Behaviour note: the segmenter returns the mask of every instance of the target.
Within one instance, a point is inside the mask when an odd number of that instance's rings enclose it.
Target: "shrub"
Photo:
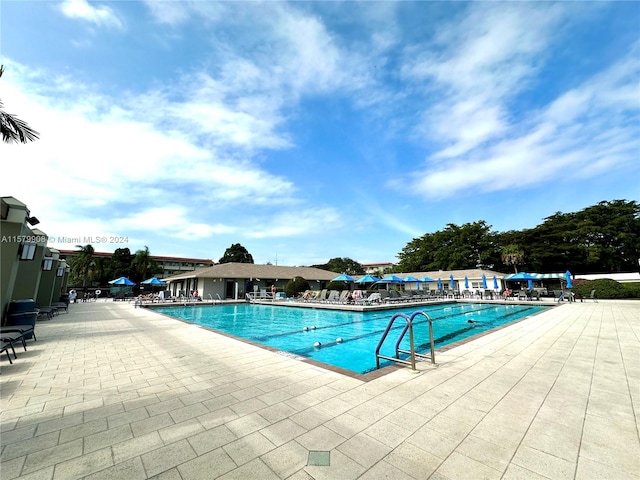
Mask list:
[[[285,292],[288,298],[292,298],[296,297],[301,293],[309,289],[310,289],[309,283],[304,278],[300,277],[295,277],[288,281],[285,287]]]
[[[596,298],[603,299],[640,298],[640,285],[636,283],[623,284],[611,279],[596,279],[598,280],[587,281],[575,280],[572,291],[579,297],[589,298],[592,290],[596,290]]]
[[[326,289],[329,291],[332,290],[342,291],[343,290],[349,289],[348,283],[347,282],[339,281],[332,281],[327,285]]]

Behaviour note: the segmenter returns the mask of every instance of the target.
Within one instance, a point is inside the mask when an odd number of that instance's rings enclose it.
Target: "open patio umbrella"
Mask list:
[[[449,285],[451,289],[454,289],[455,287],[455,283],[454,278],[452,273],[450,276]]]
[[[415,277],[411,276],[407,276],[403,278],[403,281],[408,282],[421,282],[421,280]]]
[[[404,279],[399,277],[395,275],[389,275],[376,282],[377,283],[384,284],[405,283]]]
[[[571,278],[571,274],[569,270],[567,270],[565,274],[566,285],[566,289],[567,287],[569,289],[573,287]]]
[[[135,283],[126,277],[122,276],[117,279],[107,282],[111,285],[119,286],[120,287],[119,291],[122,293],[124,291],[124,287],[126,286],[130,286],[135,285]]]
[[[108,282],[109,284],[114,285],[118,285],[131,286],[136,284],[126,277],[123,276],[116,279]]]
[[[465,289],[469,289],[469,285],[468,278],[466,275],[464,278],[464,287]]]
[[[429,277],[425,276],[423,277],[421,277],[420,280],[422,282],[432,282],[437,281]]]
[[[406,283],[415,282],[416,284],[416,288],[419,289],[420,289],[420,285],[421,280],[415,277],[411,276],[407,276],[403,278],[403,281]]]
[[[497,277],[494,274],[493,279],[493,288],[496,290],[500,289],[499,288]]]
[[[527,273],[523,272],[515,274],[506,276],[505,275],[505,280],[508,281],[519,281],[538,280],[538,278],[537,277]]]
[[[366,283],[374,283],[380,280],[376,277],[368,274],[364,276],[357,280],[355,280],[355,283],[363,284]]]
[[[442,290],[443,289],[443,285],[440,277],[438,277],[437,282],[437,286],[439,290]]]
[[[486,290],[487,288],[487,284],[486,275],[484,274],[482,274],[482,288]],[[495,276],[494,277],[495,279]]]
[[[156,291],[154,289],[155,286],[165,286],[166,284],[167,283],[155,277],[153,277],[148,279],[141,282],[141,285],[149,285],[152,287],[152,291]]]
[[[353,282],[356,281],[350,276],[345,274],[341,274],[341,275],[331,280],[334,281]]]

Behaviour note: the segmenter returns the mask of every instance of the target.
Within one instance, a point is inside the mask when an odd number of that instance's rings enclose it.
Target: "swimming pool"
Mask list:
[[[376,369],[375,349],[391,317],[396,313],[410,314],[416,311],[422,311],[428,314],[432,320],[436,348],[452,343],[540,312],[551,307],[535,305],[520,305],[453,303],[417,306],[383,311],[361,312],[250,304],[243,304],[208,306],[159,307],[154,310],[169,316],[197,324],[298,356],[307,358],[362,374]],[[414,323],[414,341],[417,352],[427,352],[429,348],[428,324],[424,317],[418,317]],[[402,321],[397,321],[380,353],[394,357],[393,349],[399,333],[406,323]],[[408,334],[401,348],[408,349]],[[320,347],[313,345],[320,342]]]

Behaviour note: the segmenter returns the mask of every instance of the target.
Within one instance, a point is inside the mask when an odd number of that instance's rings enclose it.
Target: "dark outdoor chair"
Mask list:
[[[9,350],[13,351],[14,358],[17,358],[13,345],[11,342],[7,342],[3,340],[0,344],[0,354],[4,352],[6,353],[8,359],[10,364],[14,363],[13,362],[10,355]]]
[[[0,343],[1,341],[0,354],[5,351],[10,363],[13,363],[10,357],[9,348],[13,353],[14,359],[18,359],[15,350],[15,344],[19,342],[21,343],[25,351],[27,350],[25,338],[25,333],[17,328],[9,327],[2,327],[0,330]]]

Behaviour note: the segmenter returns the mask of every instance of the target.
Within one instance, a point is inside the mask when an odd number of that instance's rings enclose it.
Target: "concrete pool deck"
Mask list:
[[[18,346],[13,366],[4,357],[0,362],[0,475],[1,479],[184,479],[437,479],[640,479],[640,303],[628,301],[568,303],[436,355],[437,368],[419,362],[417,374],[404,367],[367,382],[282,355],[122,302],[96,302],[71,305],[70,312],[36,324],[37,343],[29,340],[27,353]]]

